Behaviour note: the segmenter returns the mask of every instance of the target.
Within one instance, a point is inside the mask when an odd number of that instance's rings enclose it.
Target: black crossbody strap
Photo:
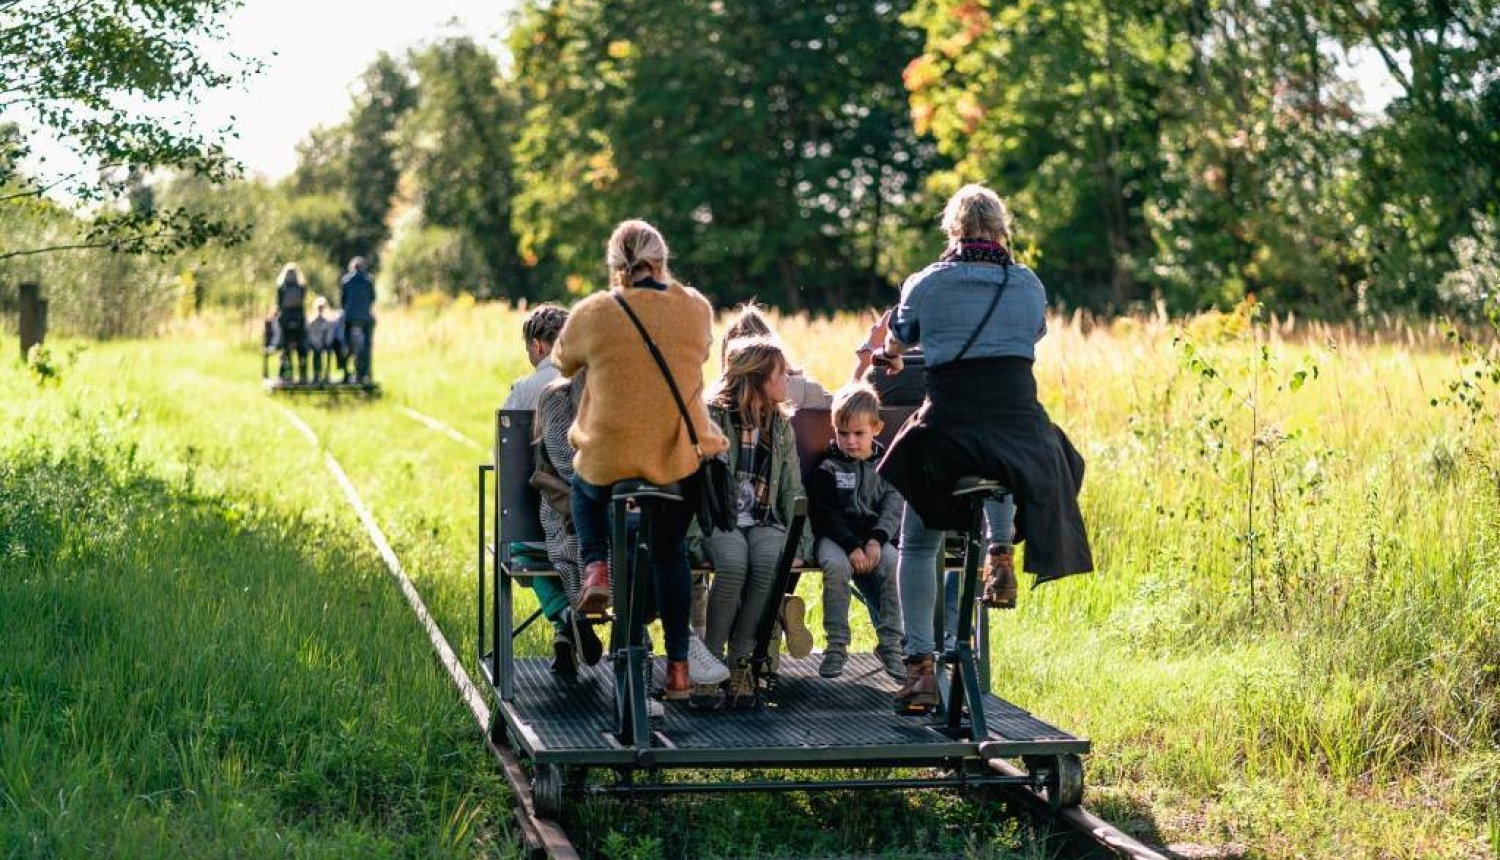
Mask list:
[[[991,318],[997,308],[1001,297],[1010,279],[1011,271],[1011,265],[1004,265],[1004,273],[1002,281],[994,294],[986,312],[963,346],[952,361],[957,362],[965,356]]]
[[[700,459],[703,457],[698,438],[685,402],[681,395],[664,357],[635,313],[624,299],[619,290],[612,291],[612,296],[624,311],[636,328],[666,381],[681,416],[685,424],[691,445]]]

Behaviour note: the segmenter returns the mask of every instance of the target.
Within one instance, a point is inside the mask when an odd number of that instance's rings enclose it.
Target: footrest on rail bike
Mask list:
[[[575,610],[575,615],[580,623],[586,623],[592,626],[596,626],[613,622],[613,615],[609,608],[605,609],[591,612],[580,612]]]

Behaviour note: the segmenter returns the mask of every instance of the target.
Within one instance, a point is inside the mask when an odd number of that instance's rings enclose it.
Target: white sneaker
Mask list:
[[[710,653],[698,637],[691,636],[688,654],[689,673],[692,683],[708,685],[721,683],[729,678],[730,671],[724,663]]]
[[[665,708],[662,702],[654,698],[648,697],[646,704],[648,715],[648,719],[656,720],[657,719],[664,719],[665,715]]]

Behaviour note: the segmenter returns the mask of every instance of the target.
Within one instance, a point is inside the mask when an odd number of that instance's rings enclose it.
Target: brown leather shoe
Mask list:
[[[1013,609],[1016,605],[1018,593],[1018,586],[1014,568],[1014,547],[992,545],[988,551],[986,557],[984,590],[980,599],[987,607],[998,609]]]
[[[922,715],[931,713],[937,706],[939,699],[937,682],[934,672],[934,659],[930,654],[920,657],[907,657],[906,662],[906,680],[895,695],[895,705],[897,713],[911,715]]]
[[[668,660],[667,667],[666,680],[662,698],[666,700],[686,700],[692,695],[693,687],[689,673],[688,660]]]
[[[611,591],[609,565],[604,561],[595,561],[587,564],[584,571],[584,579],[575,608],[581,614],[597,614],[607,609],[610,603]]]

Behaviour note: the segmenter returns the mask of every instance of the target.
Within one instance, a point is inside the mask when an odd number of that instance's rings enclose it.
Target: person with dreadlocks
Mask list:
[[[553,348],[569,314],[566,308],[549,303],[538,306],[529,313],[522,325],[523,340],[528,361],[533,369],[532,373],[514,382],[502,409],[535,410],[544,388],[561,376],[552,355]]]

